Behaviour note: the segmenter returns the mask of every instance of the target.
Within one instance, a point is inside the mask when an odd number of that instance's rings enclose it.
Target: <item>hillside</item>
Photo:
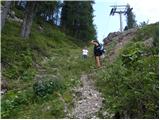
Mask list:
[[[105,67],[96,73],[95,78],[97,82],[97,88],[101,91],[103,95],[102,95],[105,99],[102,110],[98,113],[101,118],[133,118],[148,118],[152,119],[154,118],[158,118],[159,114],[159,67],[158,68],[159,62],[159,47],[158,49],[159,43],[159,23],[147,25],[142,28],[129,30],[122,33],[112,33],[104,39],[106,44],[106,48],[107,52],[105,62],[104,61]]]
[[[158,80],[159,76],[158,71],[158,53],[159,23],[146,26],[144,28],[136,30],[132,37],[128,37],[128,31],[110,38],[111,40],[106,46],[107,51],[103,60],[103,68],[99,69],[95,69],[95,63],[92,50],[94,46],[89,46],[89,56],[87,60],[82,59],[81,52],[83,43],[74,38],[67,35],[60,31],[60,29],[48,23],[41,24],[41,26],[37,23],[33,23],[32,33],[29,39],[22,39],[19,34],[21,24],[14,21],[7,21],[7,22],[1,34],[1,48],[2,82],[4,86],[1,86],[3,90],[7,89],[7,92],[1,97],[1,118],[38,118],[48,119],[61,118],[73,118],[86,117],[87,112],[80,113],[80,111],[84,111],[85,107],[85,101],[89,102],[90,98],[94,104],[97,100],[97,108],[91,104],[92,109],[88,109],[89,114],[88,118],[158,118],[159,115],[158,110],[158,100],[159,96],[158,87]],[[86,92],[87,97],[81,93]],[[100,105],[102,101],[104,105]],[[72,113],[74,115],[68,115]]]
[[[64,104],[67,104],[69,108],[72,106],[72,87],[80,83],[80,77],[81,73],[88,70],[94,66],[92,58],[92,52],[87,62],[82,59],[81,53],[83,42],[82,44],[75,39],[62,33],[58,28],[54,27],[49,24],[43,24],[41,30],[39,29],[39,25],[35,23],[33,24],[32,33],[29,39],[26,40],[21,38],[19,34],[20,28],[20,23],[12,21],[8,21],[2,33],[2,54],[1,58],[2,62],[2,83],[4,83],[2,87],[3,90],[7,89],[6,94],[2,96],[2,110],[1,114],[2,118],[61,118],[65,117],[63,109],[64,109]],[[6,82],[7,86],[4,86]],[[45,107],[45,109],[41,109]]]

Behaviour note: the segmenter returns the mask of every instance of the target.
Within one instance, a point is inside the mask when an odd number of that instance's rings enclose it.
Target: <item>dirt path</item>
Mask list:
[[[102,106],[102,99],[101,95],[95,88],[93,81],[89,76],[90,75],[87,75],[83,74],[82,76],[81,74],[81,79],[82,85],[81,85],[77,88],[75,89],[75,93],[74,106],[75,106],[71,114],[72,118],[79,119],[85,119],[94,118],[98,118],[96,114],[100,109]]]

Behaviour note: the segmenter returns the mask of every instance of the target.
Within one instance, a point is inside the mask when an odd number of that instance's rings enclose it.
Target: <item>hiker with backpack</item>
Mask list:
[[[94,45],[94,54],[97,68],[101,67],[102,65],[100,61],[100,56],[104,53],[104,49],[102,44],[101,44],[96,40],[92,40],[90,43]]]

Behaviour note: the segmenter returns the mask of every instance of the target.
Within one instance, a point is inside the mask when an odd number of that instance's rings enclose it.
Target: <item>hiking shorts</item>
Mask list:
[[[102,54],[100,51],[96,50],[94,52],[94,56],[101,56]]]

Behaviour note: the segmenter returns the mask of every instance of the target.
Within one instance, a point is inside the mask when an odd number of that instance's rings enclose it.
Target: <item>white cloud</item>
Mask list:
[[[123,4],[121,5],[126,5],[127,3],[130,4],[131,7],[133,7],[133,12],[135,13],[136,17],[136,19],[138,23],[141,22],[149,20],[149,23],[151,23],[159,21],[160,17],[160,13],[159,15],[160,9],[159,4],[159,0],[96,0],[96,2],[103,2],[108,4],[108,8],[111,5],[119,5]]]
[[[119,15],[117,14],[113,16],[109,16],[109,15],[111,8],[110,6],[113,5],[126,5],[127,3],[130,4],[131,7],[133,7],[133,11],[136,16],[137,24],[138,24],[141,22],[146,21],[146,23],[149,19],[149,23],[154,23],[158,21],[159,21],[160,17],[159,10],[159,4],[158,0],[94,0],[96,1],[94,6],[95,12],[93,13],[97,16],[94,19],[94,21],[97,27],[98,39],[101,40],[105,37],[111,32],[118,31],[119,29]],[[123,20],[123,29],[126,25],[126,17],[124,16],[122,16]]]
[[[129,3],[132,8],[133,6],[133,12],[135,13],[137,21],[140,22],[149,20],[149,23],[151,23],[159,21],[160,15],[158,14],[159,12],[159,1],[157,0],[119,0],[117,4],[124,4]]]

